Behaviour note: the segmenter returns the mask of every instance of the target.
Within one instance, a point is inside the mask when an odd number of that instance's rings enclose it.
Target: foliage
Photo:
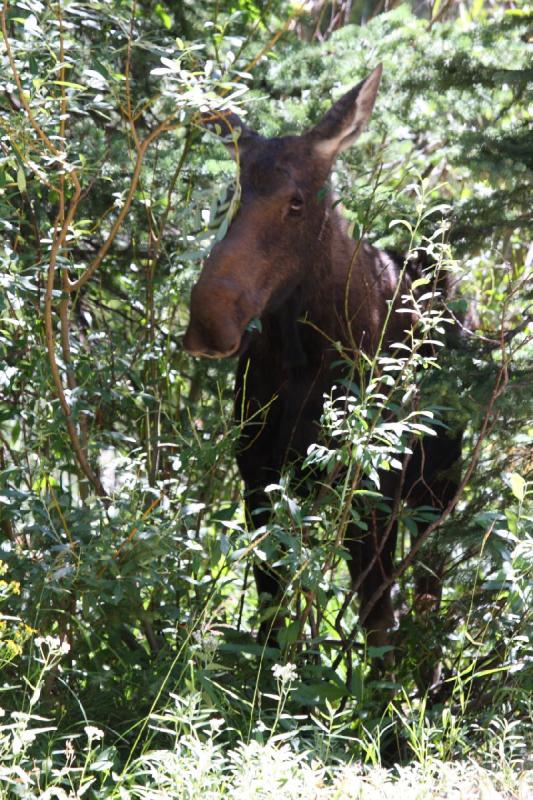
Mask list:
[[[283,757],[290,741],[304,771],[305,752],[312,751],[323,765],[348,759],[468,758],[475,751],[496,764],[490,738],[504,743],[504,760],[522,755],[530,717],[531,652],[528,640],[533,552],[529,530],[527,346],[531,162],[525,100],[531,73],[524,44],[532,19],[526,10],[487,8],[477,21],[464,16],[429,25],[402,6],[363,25],[340,26],[325,42],[307,41],[309,28],[285,2],[163,3],[149,0],[52,4],[25,0],[4,6],[0,122],[0,216],[4,234],[0,248],[0,519],[2,542],[0,657],[6,723],[2,735],[3,778],[19,796],[36,796],[37,787],[89,788],[94,773],[121,796],[142,796],[155,771],[182,778],[192,761],[233,752],[228,787],[244,766]],[[232,448],[239,432],[232,415],[232,365],[192,361],[181,349],[189,292],[202,258],[230,221],[225,189],[235,170],[215,136],[199,131],[197,111],[222,103],[235,106],[267,136],[316,122],[334,95],[361,79],[380,60],[385,78],[370,129],[337,170],[336,185],[355,233],[404,253],[422,247],[462,289],[451,305],[425,314],[426,328],[401,359],[382,352],[373,365],[347,364],[345,401],[325,401],[325,437],[308,456],[325,489],[302,500],[288,476],[270,490],[274,516],[268,532],[246,530]],[[440,424],[467,428],[463,472],[467,479],[456,511],[441,522],[421,562],[429,568],[436,554],[444,563],[446,590],[439,618],[413,609],[410,554],[416,533],[438,522],[430,509],[403,510],[398,577],[405,603],[397,646],[403,657],[392,683],[373,674],[350,597],[341,532],[351,513],[364,528],[366,507],[380,502],[379,470],[396,469],[416,435]],[[288,587],[279,649],[260,646],[253,635],[259,623],[251,577],[253,559],[268,560],[284,572]],[[464,296],[474,301],[478,328],[428,356],[423,344],[465,308]],[[419,691],[424,662],[440,651],[444,678],[429,700]],[[285,683],[270,667],[294,661],[298,676]],[[106,742],[82,730],[95,724]],[[262,618],[273,618],[278,609],[261,609]]]

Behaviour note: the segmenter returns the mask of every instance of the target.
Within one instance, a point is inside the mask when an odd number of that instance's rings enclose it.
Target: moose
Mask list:
[[[214,112],[201,122],[221,133],[240,166],[241,201],[224,238],[214,245],[192,290],[189,323],[183,343],[190,355],[218,359],[238,356],[235,392],[235,410],[242,427],[236,457],[245,486],[245,504],[248,523],[256,528],[268,524],[269,514],[265,486],[277,482],[286,464],[302,464],[310,446],[318,440],[324,401],[339,377],[337,343],[349,353],[363,352],[372,358],[379,346],[385,350],[405,338],[405,329],[416,324],[416,315],[406,310],[414,273],[402,268],[403,259],[351,237],[329,187],[329,176],[337,155],[353,144],[366,126],[374,106],[382,72],[381,65],[338,100],[315,126],[300,135],[265,138],[250,128],[233,112]],[[349,524],[344,540],[351,578],[358,591],[359,617],[371,645],[381,647],[388,644],[395,623],[391,595],[398,521],[382,513],[373,513],[365,533]],[[445,508],[458,488],[450,469],[461,457],[461,437],[443,429],[417,442],[406,469],[382,473],[381,492],[390,499],[398,495],[408,504]],[[258,594],[274,601],[282,595],[281,577],[260,563],[254,567]],[[438,607],[441,590],[438,572],[429,570],[416,577],[415,596]],[[258,318],[261,324],[252,331],[250,323]]]

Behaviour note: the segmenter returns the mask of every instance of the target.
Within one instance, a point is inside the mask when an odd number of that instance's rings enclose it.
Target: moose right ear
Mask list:
[[[237,159],[237,152],[239,153],[247,148],[247,146],[261,137],[244,123],[237,114],[229,111],[220,111],[217,110],[203,113],[198,122],[204,127],[220,136],[222,140],[230,152],[233,158]]]
[[[340,98],[317,125],[307,133],[315,152],[332,162],[338,154],[351,145],[366,127],[374,106],[380,82],[382,71],[381,63],[366,78]]]

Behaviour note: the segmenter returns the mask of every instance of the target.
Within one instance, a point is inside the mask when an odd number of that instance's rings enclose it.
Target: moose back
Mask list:
[[[339,342],[346,351],[374,356],[379,345],[385,350],[405,338],[405,330],[416,324],[415,309],[401,308],[411,281],[400,260],[362,240],[354,243],[328,189],[329,174],[336,157],[355,141],[370,119],[381,77],[380,65],[368,77],[340,98],[318,124],[302,135],[265,138],[249,128],[235,114],[219,112],[212,116],[240,164],[241,202],[224,239],[213,248],[192,291],[189,324],[184,341],[185,349],[194,356],[222,358],[238,355],[234,408],[243,427],[236,457],[244,481],[248,524],[258,527],[269,522],[264,487],[277,481],[285,464],[302,461],[312,443],[317,442],[324,401],[338,377],[334,365],[338,356],[332,343]],[[343,542],[349,553],[348,566],[359,595],[359,615],[372,646],[386,645],[394,623],[391,590],[397,521],[383,512],[371,515],[366,533],[349,525]],[[460,458],[461,437],[441,434],[427,438],[416,447],[407,470],[383,473],[381,492],[391,498],[399,494],[407,503],[443,508],[454,495],[457,486],[443,473]],[[436,569],[419,574],[415,592],[438,607],[441,590]],[[276,573],[257,565],[255,571],[258,593],[276,600],[283,591]],[[260,331],[247,331],[253,319],[261,318]]]

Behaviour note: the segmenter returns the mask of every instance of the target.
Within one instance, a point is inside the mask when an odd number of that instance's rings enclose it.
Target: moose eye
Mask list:
[[[289,202],[289,211],[291,215],[295,216],[301,213],[303,206],[303,198],[299,195],[293,195]]]

